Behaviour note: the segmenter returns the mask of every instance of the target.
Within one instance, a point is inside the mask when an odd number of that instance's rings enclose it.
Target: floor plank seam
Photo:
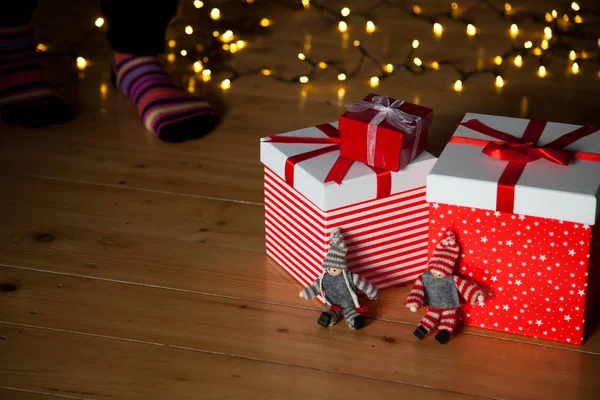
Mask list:
[[[240,297],[223,295],[177,288],[127,281],[105,278],[51,271],[33,268],[16,266],[0,263],[0,267],[64,276],[98,281],[163,290],[225,299],[249,302],[280,307],[284,307],[313,312],[321,312],[322,308],[313,308],[273,302],[261,300],[248,299]],[[561,347],[543,343],[535,343],[509,338],[498,337],[474,332],[466,332],[458,330],[461,334],[522,344],[550,348],[565,351],[569,351],[592,355],[600,357],[600,353],[597,353],[575,348]],[[381,318],[367,317],[368,319],[402,325],[414,325],[410,322],[397,321]]]
[[[51,393],[39,391],[24,389],[20,388],[8,387],[0,386],[0,390],[4,390],[23,393],[40,395],[59,398],[79,400],[88,400],[89,398],[66,395],[55,393]]]
[[[218,356],[235,358],[283,366],[300,368],[313,371],[330,373],[352,377],[367,379],[396,384],[404,385],[449,393],[453,393],[473,397],[483,398],[493,400],[504,400],[501,398],[483,396],[466,392],[456,391],[449,390],[432,386],[418,384],[375,377],[358,375],[350,373],[337,371],[314,367],[309,367],[277,361],[261,359],[255,357],[243,356],[229,353],[198,349],[191,347],[174,345],[140,340],[120,337],[82,332],[24,324],[0,321],[0,324],[4,325],[43,330],[68,334],[85,336],[111,340],[115,340],[132,343],[173,349],[213,355]]]
[[[241,204],[264,207],[264,203],[241,200],[223,198],[207,196],[197,195],[189,193],[176,192],[138,187],[127,186],[116,184],[112,184],[88,181],[51,176],[24,173],[17,176],[23,176],[56,181],[73,183],[96,186],[122,189],[150,193],[192,198],[206,200],[226,202]]]

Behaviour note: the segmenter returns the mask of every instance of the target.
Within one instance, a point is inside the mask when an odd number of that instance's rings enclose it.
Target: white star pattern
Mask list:
[[[591,232],[590,226],[569,222],[508,213],[452,206],[439,203],[437,208],[431,207],[430,220],[438,220],[437,224],[430,227],[430,244],[443,228],[460,227],[456,231],[464,253],[459,266],[460,274],[487,287],[485,304],[463,305],[465,312],[462,324],[483,328],[575,344],[580,344],[585,326],[585,303],[587,292],[587,271],[590,260]],[[498,271],[504,264],[509,271]]]

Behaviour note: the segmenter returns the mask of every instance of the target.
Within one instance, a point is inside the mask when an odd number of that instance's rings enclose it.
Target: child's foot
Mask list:
[[[9,22],[0,20],[0,119],[4,122],[30,127],[41,127],[53,123],[65,122],[73,116],[67,106],[53,91],[39,62],[39,56],[36,52],[34,43],[32,39],[32,28],[28,25],[14,25]]]
[[[155,56],[136,56],[120,53],[115,53],[113,70],[115,74],[117,87],[126,95],[133,100],[141,117],[144,126],[158,135],[160,139],[169,142],[181,142],[186,140],[200,138],[211,132],[217,126],[217,118],[213,109],[206,101],[190,94],[182,88],[175,85],[170,76]]]

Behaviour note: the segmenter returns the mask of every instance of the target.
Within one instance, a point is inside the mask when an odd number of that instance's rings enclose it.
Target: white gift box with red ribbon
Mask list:
[[[425,180],[437,159],[424,151],[404,170],[397,172],[384,171],[369,167],[361,163],[343,159],[339,155],[339,134],[336,122],[303,129],[261,139],[261,160],[265,166],[265,202],[267,253],[303,285],[309,285],[321,272],[321,264],[328,248],[329,232],[339,226],[349,247],[347,261],[350,270],[360,274],[382,288],[414,280],[426,267],[429,208],[425,200]]]

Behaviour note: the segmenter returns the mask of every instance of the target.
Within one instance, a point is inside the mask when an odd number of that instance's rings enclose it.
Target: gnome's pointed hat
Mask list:
[[[346,255],[347,249],[343,237],[339,228],[335,228],[331,233],[330,243],[330,247],[323,262],[322,267],[323,269],[332,268],[347,270],[346,259]]]
[[[459,257],[460,249],[458,241],[454,232],[448,229],[445,233],[445,238],[438,243],[435,248],[429,261],[428,268],[429,271],[434,271],[439,272],[446,276],[453,274],[454,269]]]

